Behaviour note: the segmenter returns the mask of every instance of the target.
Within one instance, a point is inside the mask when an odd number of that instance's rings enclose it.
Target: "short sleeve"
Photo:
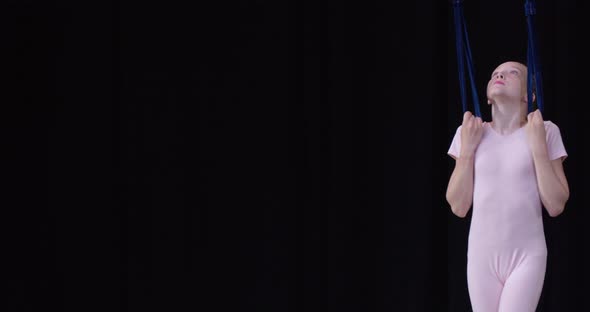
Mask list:
[[[460,155],[461,145],[461,127],[463,126],[459,126],[456,131],[451,143],[450,147],[447,153],[448,155],[452,156],[456,159],[457,157],[458,159]]]
[[[568,155],[565,149],[562,139],[559,127],[551,121],[545,121],[544,124],[545,124],[547,145],[548,153],[550,160],[554,160],[563,157],[564,161]]]

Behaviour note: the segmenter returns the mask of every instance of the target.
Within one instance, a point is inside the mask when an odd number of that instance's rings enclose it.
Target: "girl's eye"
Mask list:
[[[516,75],[518,75],[518,71],[513,70],[512,72],[511,70],[511,74]]]

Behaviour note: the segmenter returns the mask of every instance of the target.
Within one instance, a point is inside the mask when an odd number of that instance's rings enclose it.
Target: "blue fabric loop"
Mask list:
[[[460,93],[463,111],[463,112],[467,111],[467,97],[465,75],[465,61],[466,63],[469,76],[469,81],[471,85],[474,110],[475,116],[481,117],[477,92],[475,81],[475,72],[468,37],[465,19],[463,12],[462,4],[462,0],[456,0],[453,2],[454,12],[454,17],[456,41],[457,59],[459,78]]]
[[[534,110],[532,98],[533,86],[534,85],[537,106],[540,111],[543,112],[543,97],[542,78],[540,60],[536,43],[536,35],[534,25],[534,16],[536,12],[535,4],[534,0],[526,0],[525,5],[525,13],[527,21],[527,31],[528,35],[527,50],[527,64],[528,70],[527,81],[528,91],[527,89],[528,103],[528,109],[529,113]]]
[[[469,81],[471,85],[474,110],[475,116],[481,117],[478,96],[474,78],[475,76],[474,66],[468,38],[467,28],[462,6],[463,0],[453,0],[453,6],[456,41],[457,61],[461,102],[462,104],[463,112],[467,112],[467,96],[465,74],[465,66],[469,75]],[[537,50],[536,37],[533,18],[536,13],[536,9],[534,0],[525,0],[525,13],[527,21],[527,65],[528,69],[527,80],[527,88],[528,110],[531,113],[534,109],[532,97],[534,89],[536,97],[535,101],[539,110],[543,113],[543,99],[542,78],[540,60]]]

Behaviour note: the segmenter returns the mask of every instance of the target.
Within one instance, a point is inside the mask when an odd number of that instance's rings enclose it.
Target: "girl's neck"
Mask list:
[[[505,104],[499,103],[495,103],[492,107],[492,120],[491,125],[498,133],[503,134],[507,134],[512,132],[520,128],[526,124],[526,110],[522,111],[527,107],[513,103]]]

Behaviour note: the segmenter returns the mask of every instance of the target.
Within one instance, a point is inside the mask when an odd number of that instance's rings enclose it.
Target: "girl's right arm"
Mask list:
[[[472,205],[473,198],[474,164],[475,152],[483,134],[483,127],[481,117],[474,117],[468,110],[464,115],[463,122],[461,128],[461,147],[459,157],[455,159],[455,167],[450,178],[446,194],[446,198],[451,207],[452,212],[459,217],[464,218]]]

